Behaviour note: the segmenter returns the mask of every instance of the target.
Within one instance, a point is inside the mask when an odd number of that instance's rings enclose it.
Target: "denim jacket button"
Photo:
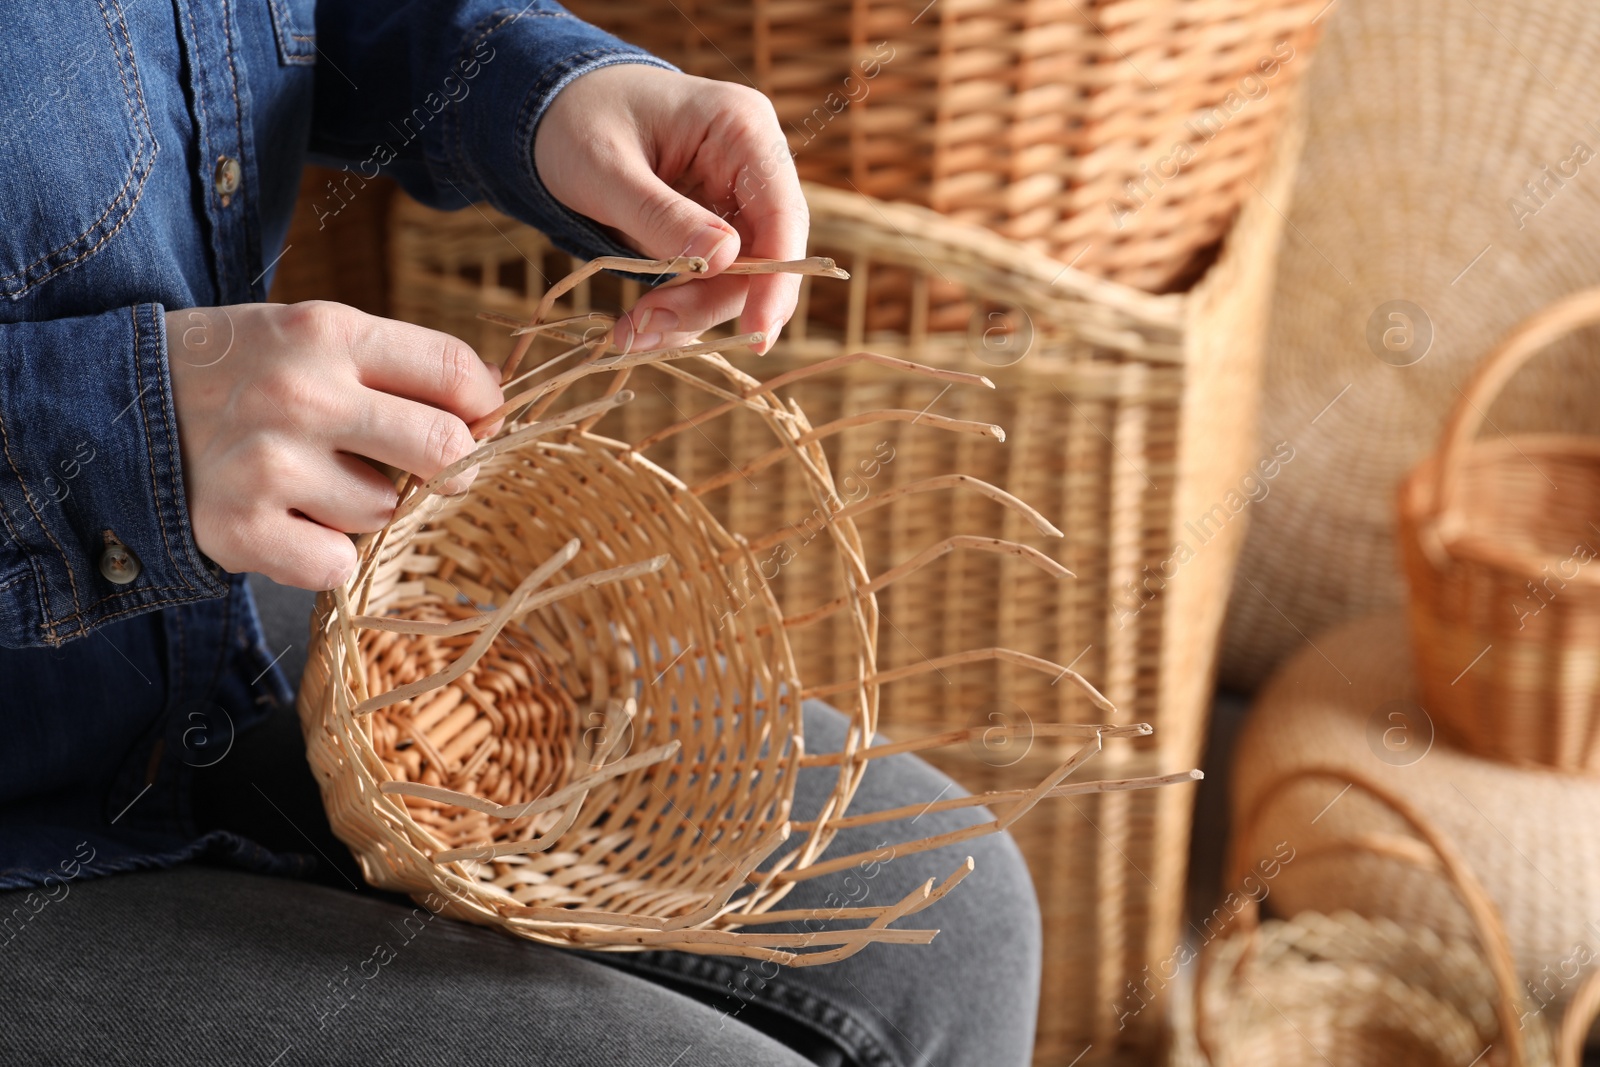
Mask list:
[[[239,161],[231,156],[221,156],[217,162],[214,173],[214,186],[221,198],[221,203],[225,207],[230,204],[232,195],[240,186],[242,171]]]
[[[99,570],[105,578],[115,584],[121,585],[133,582],[141,574],[142,566],[134,552],[107,531],[105,535],[106,545],[99,558]]]

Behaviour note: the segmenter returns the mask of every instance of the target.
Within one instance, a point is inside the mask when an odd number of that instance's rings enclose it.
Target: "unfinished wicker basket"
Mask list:
[[[1110,749],[1099,758],[1105,773],[1131,778],[1180,771],[1198,762],[1212,693],[1209,675],[1245,518],[1205,518],[1259,471],[1252,433],[1268,291],[1298,145],[1294,123],[1208,275],[1186,295],[1158,297],[1086,276],[994,234],[917,209],[807,185],[813,245],[851,270],[848,285],[806,279],[799,312],[761,366],[790,380],[786,389],[817,422],[844,427],[822,444],[846,500],[867,499],[881,510],[859,530],[863,557],[873,574],[900,567],[950,529],[980,530],[1034,546],[1077,575],[1071,583],[1037,581],[1035,568],[1012,557],[958,552],[883,589],[879,663],[900,678],[881,712],[886,730],[909,736],[1001,722],[1088,721],[1102,716],[1081,690],[989,660],[913,674],[919,663],[994,644],[1075,666],[1132,719],[1157,725],[1156,736]],[[1013,828],[1040,889],[1046,939],[1037,1064],[1066,1064],[1093,1045],[1079,1066],[1156,1055],[1167,1028],[1158,1006],[1123,1019],[1127,982],[1178,946],[1193,797],[1187,789],[1098,795],[1044,808]],[[393,313],[494,352],[499,336],[473,308],[526,317],[572,261],[531,228],[489,210],[442,213],[397,200],[391,233]],[[728,475],[727,456],[746,454],[770,433],[719,420],[665,442],[662,462],[687,482],[720,477],[728,484],[703,500],[723,526],[759,539],[813,507],[806,477],[786,464],[764,473],[757,486]],[[680,420],[700,391],[663,379],[601,424],[615,438],[637,442]],[[802,678],[849,678],[859,653],[851,623],[837,617],[790,635]],[[970,789],[1009,788],[1044,770],[1046,741],[1026,760],[1008,768],[958,746],[928,755]],[[785,613],[806,611],[835,573],[828,554],[801,550],[778,573],[772,587]],[[1005,445],[976,434],[931,434],[925,425],[852,426],[849,420],[884,407],[1007,426]],[[866,348],[936,367],[991,376],[995,390],[962,389],[845,357]],[[1018,512],[963,488],[953,469],[1008,488],[1072,530],[1070,539],[1045,538]],[[627,307],[639,294],[632,284],[599,277],[573,293],[574,310]],[[965,324],[956,334],[930,328],[943,315]],[[870,317],[900,325],[868,329]]]
[[[880,199],[920,204],[962,221],[982,225],[1093,274],[1155,292],[1183,288],[1204,270],[1204,252],[1222,238],[1265,167],[1296,82],[1308,64],[1326,0],[1000,0],[978,5],[815,0],[791,5],[752,4],[741,0],[577,0],[571,10],[698,75],[754,85],[772,99],[803,178]]]
[[[1260,922],[1259,899],[1248,895],[1239,915],[1239,930],[1208,947],[1197,986],[1196,1023],[1200,1046],[1212,1066],[1337,1064],[1342,1067],[1405,1065],[1451,1067],[1484,1062],[1513,1067],[1547,1067],[1554,1062],[1548,1022],[1527,1009],[1499,913],[1455,844],[1412,805],[1378,781],[1345,767],[1300,767],[1255,798],[1255,813],[1265,810],[1281,789],[1311,780],[1331,789],[1358,789],[1395,813],[1413,834],[1375,834],[1297,848],[1296,863],[1314,853],[1377,853],[1444,873],[1472,917],[1475,942],[1440,937],[1428,929],[1369,919],[1353,913],[1302,913],[1286,921]],[[1562,1067],[1578,1067],[1589,1019],[1574,1015],[1562,1038]],[[1239,884],[1253,858],[1249,849],[1237,850],[1229,884]],[[1240,829],[1243,840],[1254,839],[1254,820],[1247,816]],[[1580,998],[1580,1007],[1591,1005],[1592,992]]]
[[[1555,303],[1521,323],[1487,356],[1460,394],[1443,430],[1439,451],[1414,468],[1399,492],[1398,536],[1411,593],[1410,615],[1424,703],[1447,740],[1485,757],[1600,774],[1600,565],[1600,437],[1551,434],[1502,436],[1475,440],[1496,397],[1527,361],[1575,330],[1600,323],[1600,289],[1588,289]]]
[[[1198,771],[1126,781],[1065,782],[1110,739],[1148,735],[1148,725],[1032,724],[1029,735],[1070,740],[1069,749],[1030,787],[938,802],[936,808],[992,804],[997,817],[974,827],[852,856],[823,856],[838,827],[913,818],[925,805],[850,817],[849,804],[870,759],[1012,733],[1001,725],[876,745],[879,689],[901,675],[878,670],[876,592],[946,552],[979,551],[1022,559],[1053,580],[1066,572],[1036,550],[994,538],[953,535],[926,547],[917,563],[875,574],[864,563],[855,519],[878,502],[845,502],[820,443],[843,425],[813,427],[776,378],[762,383],[719,354],[761,340],[757,334],[632,355],[611,348],[614,318],[555,303],[602,268],[666,273],[705,269],[703,259],[665,261],[599,260],[547,289],[504,367],[505,404],[473,427],[476,434],[505,416],[505,426],[475,452],[421,485],[409,478],[392,522],[358,542],[359,568],[348,584],[323,595],[299,702],[310,756],[333,824],[373,885],[446,900],[441,912],[552,944],[614,950],[660,948],[765,958],[796,966],[836,961],[873,942],[925,943],[935,932],[892,927],[947,893],[971,868],[971,860],[886,907],[774,911],[795,882],[1005,829],[1045,797],[1176,784]],[[700,501],[730,479],[683,480],[645,455],[654,447],[670,466],[670,442],[722,421],[744,424],[746,446],[725,458],[732,480],[747,481],[778,465],[803,471],[808,493],[770,537],[731,535]],[[833,572],[805,612],[782,611],[769,586],[770,549],[796,538],[803,519],[821,514],[814,553],[828,556]],[[601,418],[661,381],[690,385],[698,401],[649,441],[618,441],[590,431]],[[797,670],[787,635],[835,615],[848,618],[858,652],[848,675],[808,679]],[[803,746],[800,701],[826,692],[853,720],[843,752],[809,754]],[[919,665],[930,672],[971,660],[999,660],[1076,685],[1105,716],[1116,710],[1071,668],[992,646]],[[789,809],[799,770],[837,766],[834,789],[815,822],[792,822]],[[864,412],[847,426],[917,421],[925,430],[1000,436],[998,427],[913,411]],[[987,385],[984,379],[866,353],[850,358],[961,386]],[[1060,532],[1019,499],[976,479],[959,479],[961,488],[997,501],[1052,535]],[[830,262],[740,263],[731,272],[800,269],[839,276]],[[439,485],[475,463],[480,471],[468,492],[445,498]],[[773,934],[758,928],[799,918],[814,921],[808,934]],[[559,350],[529,369],[525,356],[551,343]]]

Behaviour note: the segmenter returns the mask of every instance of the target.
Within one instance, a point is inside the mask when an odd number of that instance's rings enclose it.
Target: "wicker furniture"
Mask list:
[[[786,5],[723,0],[578,0],[573,12],[659,54],[690,73],[754,85],[772,99],[803,178],[883,200],[921,204],[955,219],[984,226],[1085,271],[1153,292],[1184,288],[1200,274],[1266,166],[1295,85],[1307,66],[1327,0],[996,0],[983,4],[883,3],[831,0]]]
[[[1472,366],[1514,325],[1556,299],[1600,281],[1600,183],[1574,142],[1600,149],[1586,120],[1600,112],[1600,82],[1577,74],[1600,64],[1600,12],[1588,3],[1562,0],[1533,8],[1516,0],[1439,0],[1433,3],[1339,0],[1307,82],[1308,139],[1272,306],[1260,442],[1291,441],[1298,453],[1253,515],[1246,558],[1234,588],[1221,671],[1225,680],[1246,691],[1257,687],[1280,661],[1337,622],[1398,608],[1406,598],[1395,541],[1394,486],[1437,442],[1440,428]],[[1600,368],[1588,338],[1564,343],[1519,376],[1488,416],[1501,431],[1600,432]]]

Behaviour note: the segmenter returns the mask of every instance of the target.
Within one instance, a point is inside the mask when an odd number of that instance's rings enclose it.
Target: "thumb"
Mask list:
[[[733,262],[739,253],[740,238],[732,226],[712,212],[674,190],[641,162],[637,166],[626,168],[617,178],[617,185],[607,200],[609,217],[599,220],[623,233],[633,245],[650,258],[668,259],[680,256],[702,257],[708,261],[708,274],[715,274]]]

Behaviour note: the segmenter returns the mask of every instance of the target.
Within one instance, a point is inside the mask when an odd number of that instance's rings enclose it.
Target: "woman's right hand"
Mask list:
[[[368,315],[343,305],[318,301],[290,305],[254,304],[166,312],[167,350],[190,520],[197,547],[227,572],[256,571],[281,584],[322,591],[348,580],[356,564],[355,548],[348,534],[376,531],[388,521],[397,503],[397,488],[373,462],[429,478],[477,447],[467,426],[502,404],[498,369],[484,362],[463,342],[446,334]],[[465,491],[476,468],[452,478],[447,492]]]

